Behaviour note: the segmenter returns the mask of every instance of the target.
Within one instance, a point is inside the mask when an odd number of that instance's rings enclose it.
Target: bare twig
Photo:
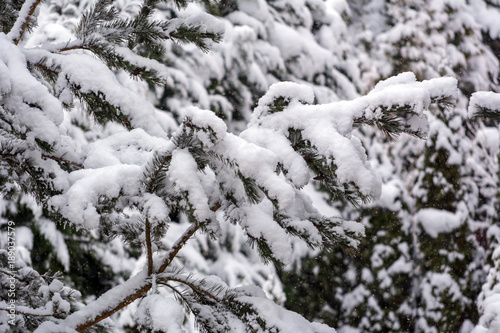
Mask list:
[[[153,273],[153,260],[152,256],[151,235],[151,226],[149,220],[149,218],[146,218],[145,225],[145,233],[146,245],[147,251],[148,275],[152,275]]]

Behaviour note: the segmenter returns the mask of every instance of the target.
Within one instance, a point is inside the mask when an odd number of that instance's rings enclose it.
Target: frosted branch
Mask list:
[[[15,23],[8,35],[9,39],[10,37],[14,43],[14,44],[18,45],[24,34],[38,5],[41,3],[41,0],[27,0],[23,5],[20,11],[18,18]]]

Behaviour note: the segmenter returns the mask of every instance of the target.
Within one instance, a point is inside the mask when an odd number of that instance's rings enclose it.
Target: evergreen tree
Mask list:
[[[164,17],[154,10],[160,1],[149,0],[121,9],[108,0],[99,0],[85,9],[73,31],[70,17],[79,11],[56,5],[47,12],[55,26],[68,33],[62,42],[50,35],[54,28],[36,27],[37,14],[48,9],[37,0],[2,3],[2,32],[0,36],[0,157],[4,217],[16,216],[25,226],[14,227],[15,219],[2,223],[0,324],[2,329],[37,332],[107,330],[116,325],[110,318],[135,301],[132,327],[154,331],[181,330],[190,312],[200,329],[212,332],[243,331],[273,331],[330,332],[327,326],[310,322],[268,300],[262,290],[253,286],[232,287],[210,272],[192,268],[210,256],[210,247],[186,246],[195,236],[201,245],[204,239],[224,237],[223,225],[229,222],[240,228],[263,260],[286,265],[291,259],[293,237],[313,248],[339,248],[352,252],[364,231],[360,224],[320,214],[302,188],[314,177],[335,197],[357,202],[380,196],[380,182],[369,167],[360,141],[352,132],[353,125],[375,125],[391,137],[405,132],[420,137],[428,126],[423,112],[433,103],[444,103],[456,94],[456,80],[448,78],[419,83],[412,75],[385,81],[367,95],[350,101],[316,105],[313,88],[289,82],[272,85],[258,102],[246,129],[238,135],[228,132],[226,124],[215,112],[194,107],[171,106],[178,127],[169,115],[155,109],[145,97],[145,86],[133,84],[127,76],[145,81],[149,86],[166,85],[175,91],[176,75],[158,62],[167,55],[166,43],[192,43],[205,52],[223,37],[223,23],[204,13]],[[88,242],[93,245],[77,247],[76,253],[97,253],[96,267],[140,255],[143,268],[133,275],[113,267],[109,290],[97,297],[82,298],[82,291],[76,289],[78,272],[64,282],[58,274],[47,273],[28,254],[37,230],[56,251],[56,261],[69,271],[71,243]],[[21,217],[25,205],[33,216]],[[99,290],[86,290],[88,296],[98,296]],[[200,259],[192,249],[208,252]],[[186,1],[173,1],[177,7],[187,6]],[[122,317],[117,326],[125,325]]]
[[[489,159],[485,166],[497,173],[491,172],[494,177],[489,178],[489,182],[485,182],[481,192],[486,196],[494,199],[494,203],[490,209],[481,212],[483,216],[490,218],[493,222],[487,230],[484,236],[490,248],[488,261],[485,267],[488,271],[488,275],[478,299],[479,310],[481,317],[478,324],[473,332],[493,332],[499,329],[498,297],[499,287],[499,272],[500,232],[499,227],[500,217],[498,213],[500,209],[500,127],[495,127],[484,128],[477,136],[477,139],[483,148],[486,158],[492,156],[497,158]],[[499,95],[491,92],[477,92],[472,95],[469,107],[469,114],[473,117],[480,117],[493,122],[493,124],[499,124],[500,118],[500,111],[497,104]]]
[[[482,39],[481,25],[474,22],[474,6],[479,6],[478,1],[470,5],[460,1],[356,1],[351,4],[351,34],[357,37],[358,48],[355,52],[362,61],[361,75],[367,83],[410,69],[421,80],[449,74],[459,79],[460,94],[455,105],[431,110],[429,138],[425,143],[406,136],[392,144],[380,144],[381,136],[369,130],[362,129],[364,141],[373,166],[381,175],[385,183],[380,201],[357,212],[345,207],[343,213],[351,218],[363,221],[369,241],[360,245],[360,251],[355,258],[345,258],[339,265],[340,253],[330,255],[327,260],[333,266],[328,269],[310,259],[303,262],[300,274],[324,280],[322,274],[345,277],[329,280],[328,285],[317,288],[317,296],[312,296],[328,306],[309,305],[324,311],[309,314],[311,318],[321,318],[331,326],[357,328],[363,331],[379,332],[420,331],[427,332],[470,331],[478,318],[475,301],[485,277],[484,268],[490,247],[486,238],[486,231],[499,213],[493,209],[495,200],[491,190],[496,167],[487,167],[495,153],[485,151],[476,135],[489,131],[480,121],[467,120],[466,109],[468,96],[475,90],[496,89],[498,62]],[[290,301],[297,299],[293,286],[286,283],[290,276],[285,276],[285,290],[292,294]],[[301,305],[287,304],[289,308],[300,311]],[[315,294],[310,288],[307,293]]]

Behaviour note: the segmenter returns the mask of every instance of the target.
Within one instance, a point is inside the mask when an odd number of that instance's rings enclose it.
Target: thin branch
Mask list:
[[[14,277],[18,280],[20,280],[20,279],[19,275],[15,274],[14,272],[10,272],[0,268],[0,273],[2,273],[6,275],[8,275],[12,277]]]
[[[95,301],[84,308],[67,317],[66,321],[70,327],[76,327],[76,331],[82,332],[127,306],[136,300],[144,296],[152,288],[152,281],[145,278],[151,274],[139,274],[128,280],[124,283],[108,291]],[[162,273],[173,260],[180,250],[199,228],[199,223],[191,225],[184,233],[174,244],[169,252],[165,256],[160,267],[156,273]],[[94,307],[98,307],[97,311],[92,311]],[[101,313],[96,316],[95,312]],[[114,302],[116,304],[108,304]],[[69,324],[70,322],[75,324]]]
[[[64,163],[70,165],[71,165],[79,169],[84,169],[84,166],[81,164],[69,161],[62,158],[48,155],[44,154],[42,154],[42,158],[45,159],[50,159],[56,161],[60,163]]]
[[[195,223],[190,226],[184,233],[174,244],[169,252],[163,258],[161,266],[157,269],[156,273],[162,273],[170,264],[176,256],[180,250],[185,244],[194,234],[200,227],[199,223]]]
[[[79,332],[83,332],[87,329],[91,327],[132,303],[143,296],[151,289],[152,285],[151,281],[144,280],[142,285],[140,285],[138,289],[133,288],[129,288],[128,284],[129,280],[128,281],[112,289],[93,302],[96,302],[104,296],[104,297],[108,296],[112,298],[114,297],[114,293],[120,294],[120,292],[130,292],[131,289],[135,291],[131,294],[130,294],[120,301],[117,305],[105,308],[99,315],[95,316],[93,314],[84,318],[79,318],[79,312],[83,310],[81,310],[74,313],[74,314],[67,317],[66,320],[69,323],[72,317],[77,317],[77,319],[82,319],[84,320],[82,324],[77,324],[76,331]],[[87,306],[88,307],[92,305],[92,303]],[[90,307],[90,312],[92,309]]]
[[[57,53],[62,52],[68,51],[81,49],[82,50],[87,50],[91,51],[91,49],[82,45],[73,45],[68,47],[62,48],[56,51]]]
[[[27,316],[46,317],[50,317],[54,316],[54,313],[50,312],[51,313],[45,313],[31,312],[38,310],[23,306],[15,306],[17,307],[11,309],[2,307],[0,307],[0,311],[12,312],[13,311],[17,314],[25,315]]]
[[[178,290],[173,286],[167,283],[164,283],[165,286],[173,290],[176,295],[185,303],[188,308],[190,312],[193,312],[191,305],[187,299],[184,296],[181,291]]]
[[[145,225],[145,234],[146,242],[147,254],[148,274],[149,276],[153,274],[153,260],[152,256],[151,235],[151,227],[150,223],[149,218],[146,218]]]
[[[24,34],[38,5],[41,3],[41,0],[32,0],[32,2],[29,9],[24,17],[19,16],[11,31],[11,32],[16,30],[14,29],[18,29],[17,34],[17,36],[12,36],[12,39],[15,45],[18,45]],[[26,1],[22,7],[20,11],[20,14],[24,12],[25,6],[31,1]],[[21,27],[18,26],[21,25]]]
[[[220,302],[220,300],[217,296],[213,295],[208,291],[199,287],[192,283],[188,281],[186,281],[176,277],[167,277],[165,278],[159,278],[158,280],[162,282],[165,280],[164,284],[168,281],[172,281],[181,283],[189,287],[193,290],[210,298],[217,302]]]

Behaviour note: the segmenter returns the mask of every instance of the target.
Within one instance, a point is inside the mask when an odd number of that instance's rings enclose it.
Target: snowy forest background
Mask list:
[[[0,0],[0,332],[245,332],[383,332],[500,332],[500,105],[500,0],[230,0],[226,1],[88,0]],[[15,269],[9,245],[9,221],[15,222]],[[12,276],[15,280],[16,313],[9,311]]]

